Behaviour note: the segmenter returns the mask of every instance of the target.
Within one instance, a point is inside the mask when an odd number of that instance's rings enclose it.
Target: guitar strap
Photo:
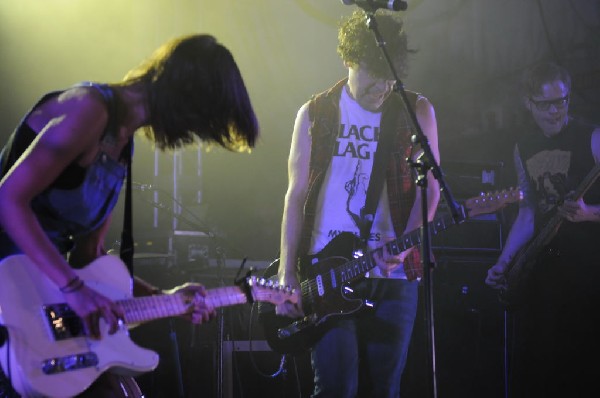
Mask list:
[[[121,235],[120,256],[121,260],[125,263],[131,276],[133,276],[133,263],[134,247],[132,223],[132,167],[133,145],[133,139],[132,137],[122,151],[121,156],[125,158],[127,162],[126,193],[124,207],[124,212],[123,229]],[[117,130],[117,106],[113,92],[108,85],[91,83],[86,83],[98,88],[102,94],[109,110],[109,115],[106,129],[109,135],[115,135]]]
[[[366,195],[365,205],[361,213],[360,232],[360,237],[364,244],[368,243],[371,228],[373,223],[376,210],[383,187],[386,167],[388,163],[389,156],[393,142],[394,131],[384,131],[378,144],[371,173],[370,180]],[[383,122],[379,124],[384,126]]]
[[[131,138],[123,150],[121,155],[126,159],[127,163],[126,188],[126,193],[124,207],[124,212],[123,227],[121,235],[120,256],[121,260],[125,263],[131,276],[133,276],[133,264],[134,246],[132,220],[132,167],[133,145],[133,138]],[[117,127],[117,110],[116,103],[112,90],[106,85],[99,85],[98,87],[104,97],[109,110],[109,116],[107,124],[107,131],[111,134],[115,134]]]
[[[125,148],[127,159],[126,193],[124,207],[124,217],[123,228],[121,237],[120,256],[121,260],[125,263],[131,276],[133,276],[133,264],[134,246],[132,220],[132,154],[133,138],[129,142]]]

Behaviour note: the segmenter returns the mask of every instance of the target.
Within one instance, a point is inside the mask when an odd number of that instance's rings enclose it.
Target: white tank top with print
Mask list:
[[[380,128],[381,112],[376,113],[365,110],[349,96],[346,87],[342,92],[340,102],[340,124],[331,163],[326,173],[317,203],[315,223],[313,230],[310,252],[314,254],[320,251],[336,236],[343,232],[349,232],[359,236],[359,227],[357,222],[365,205],[366,196],[375,153],[380,137]],[[369,242],[370,249],[382,246],[387,240],[395,238],[389,207],[386,184],[384,184],[371,231]],[[401,266],[389,277],[396,278],[406,278],[403,270]],[[377,266],[367,276],[380,276]]]

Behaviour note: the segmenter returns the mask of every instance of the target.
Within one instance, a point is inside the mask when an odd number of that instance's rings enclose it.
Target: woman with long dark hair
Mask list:
[[[127,164],[133,153],[132,141],[136,131],[141,130],[161,149],[173,149],[195,143],[220,146],[233,151],[246,151],[254,146],[258,136],[258,124],[241,74],[231,53],[211,35],[190,35],[168,41],[140,66],[130,71],[122,82],[112,84],[84,83],[44,95],[24,117],[2,151],[0,191],[0,259],[15,254],[25,254],[35,266],[34,270],[45,275],[64,296],[64,300],[82,320],[88,334],[100,339],[99,318],[103,318],[112,334],[117,330],[124,313],[118,304],[84,282],[75,270],[106,254],[103,239],[127,172]],[[215,312],[198,297],[205,295],[205,289],[199,284],[188,284],[172,289],[169,293],[182,292],[192,298],[194,305],[188,317],[197,324],[209,319]],[[83,395],[90,396],[110,396],[132,383],[132,379],[116,379],[107,373]],[[134,277],[133,290],[135,295],[155,295],[159,289]],[[14,395],[9,382],[0,371],[0,397]]]

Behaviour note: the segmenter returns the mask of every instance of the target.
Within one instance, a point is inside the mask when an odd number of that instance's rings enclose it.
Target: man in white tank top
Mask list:
[[[338,51],[348,70],[348,77],[301,107],[296,118],[289,158],[289,186],[286,194],[281,236],[281,254],[278,275],[280,283],[299,288],[302,278],[298,274],[298,258],[308,255],[318,255],[341,235],[359,236],[366,217],[363,213],[376,151],[381,138],[385,133],[394,135],[391,157],[407,152],[415,159],[420,151],[411,150],[410,127],[394,129],[382,122],[391,113],[406,117],[397,94],[393,92],[395,81],[366,23],[366,14],[360,9],[342,22],[339,33]],[[373,301],[374,308],[328,319],[319,329],[324,333],[311,348],[311,359],[315,377],[314,397],[399,397],[401,380],[417,308],[418,282],[414,277],[407,278],[404,262],[419,252],[416,247],[400,253],[392,253],[384,249],[374,253],[375,265],[352,285],[359,297]],[[386,165],[384,183],[381,191],[369,236],[365,239],[369,248],[374,249],[406,232],[418,229],[422,222],[420,192],[414,186],[413,177],[398,161],[398,167]],[[397,73],[404,76],[409,52],[401,21],[395,14],[379,11],[374,15]],[[425,97],[411,92],[412,107],[436,157],[439,162],[437,127],[433,106]],[[429,174],[427,191],[429,218],[433,219],[439,198],[439,186],[434,178]],[[275,313],[292,317],[308,315],[301,304],[286,303],[277,306]],[[398,192],[405,192],[408,199],[403,209],[397,209],[397,200]],[[329,141],[325,126],[330,121],[336,136]],[[301,274],[313,265],[300,261]]]

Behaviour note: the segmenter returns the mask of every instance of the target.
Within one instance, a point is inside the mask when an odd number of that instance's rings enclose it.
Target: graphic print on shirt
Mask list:
[[[361,167],[361,161],[358,160],[353,178],[345,183],[345,189],[348,194],[346,202],[346,211],[355,223],[356,227],[360,229],[361,223],[363,221],[366,198],[369,180],[368,175],[360,171]]]
[[[323,180],[318,196],[315,212],[315,217],[310,246],[310,253],[318,253],[334,238],[344,231],[360,236],[360,223],[363,217],[366,196],[374,160],[380,137],[381,113],[368,112],[363,109],[343,89],[340,100],[340,115],[330,163]],[[369,239],[374,246],[385,236],[393,236],[394,232],[388,209],[385,183],[376,214],[375,214]]]
[[[548,150],[539,152],[527,160],[526,165],[529,175],[531,185],[537,196],[538,210],[543,214],[554,208],[560,200],[564,199],[567,193],[566,182],[571,161],[571,152],[560,150]]]
[[[372,160],[372,157],[374,149],[370,148],[370,143],[374,141],[375,145],[379,140],[379,127],[375,127],[368,125],[363,125],[359,127],[356,125],[350,125],[347,130],[345,125],[341,124],[336,146],[333,157],[338,156],[344,157],[349,156],[352,158],[368,160]]]
[[[352,124],[348,125],[340,124],[333,163],[339,166],[334,168],[340,173],[339,177],[332,180],[343,184],[343,192],[340,187],[336,189],[344,196],[339,196],[338,203],[343,199],[345,204],[345,211],[352,224],[350,231],[358,235],[365,216],[364,212],[369,181],[375,153],[379,139],[379,126],[374,126],[370,124],[360,125]],[[349,229],[348,227],[341,229],[330,229],[328,233],[329,240],[341,233]],[[377,239],[376,233],[371,235],[370,240]],[[340,167],[340,163],[345,165]]]

